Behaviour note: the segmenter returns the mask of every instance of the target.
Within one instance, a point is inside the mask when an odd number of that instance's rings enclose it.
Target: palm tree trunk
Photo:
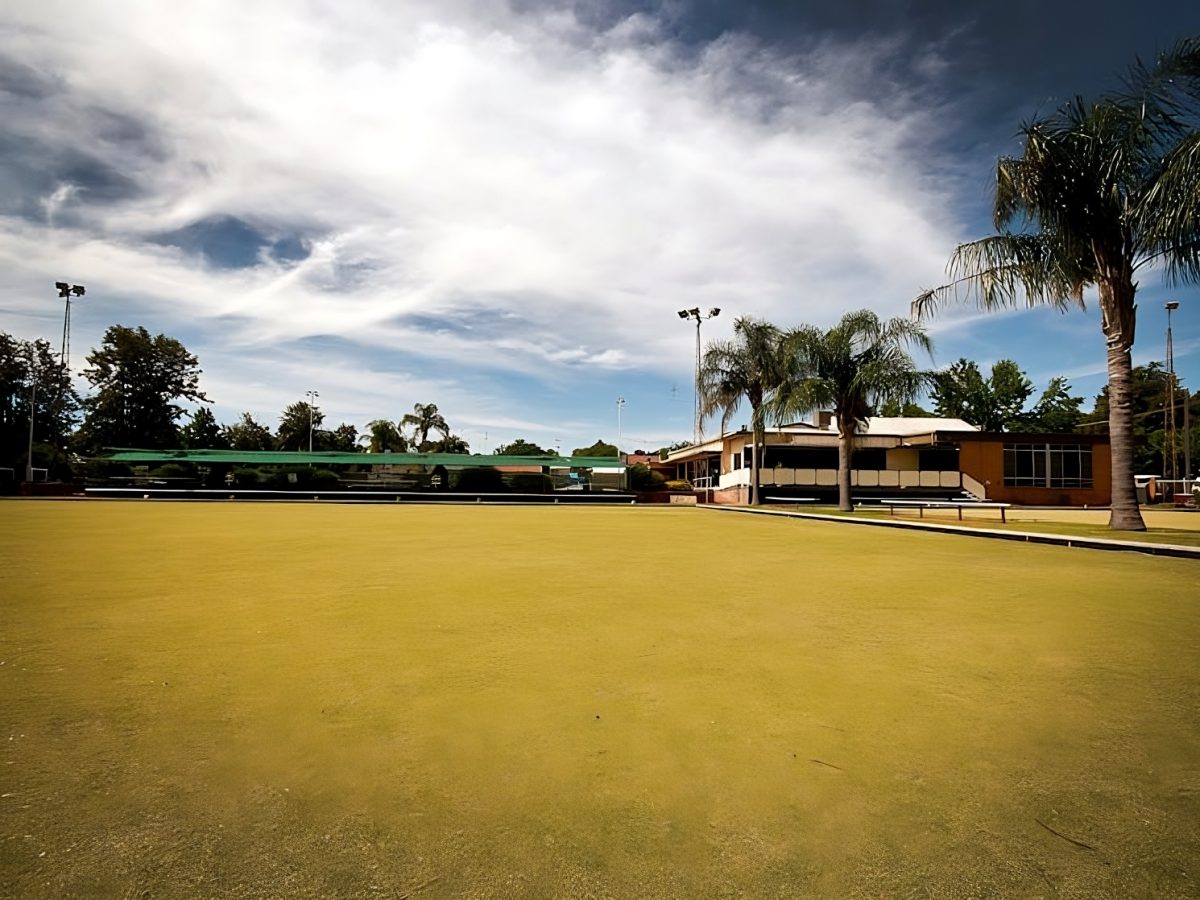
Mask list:
[[[843,428],[839,433],[838,456],[839,511],[852,511],[851,492],[851,464],[854,433],[852,429]]]
[[[1107,356],[1109,399],[1109,429],[1111,464],[1111,511],[1109,528],[1119,530],[1142,531],[1146,529],[1137,501],[1133,471],[1132,385],[1132,366],[1130,350],[1110,346]]]
[[[1130,349],[1133,343],[1135,323],[1134,288],[1132,283],[1114,284],[1101,281],[1098,285],[1104,330],[1108,346],[1107,359],[1109,397],[1109,427],[1111,470],[1111,511],[1109,527],[1116,530],[1142,531],[1146,529],[1137,501],[1133,474],[1132,365]]]

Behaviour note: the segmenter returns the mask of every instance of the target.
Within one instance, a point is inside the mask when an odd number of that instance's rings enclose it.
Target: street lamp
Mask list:
[[[319,396],[318,391],[310,390],[304,393],[309,399],[308,405],[309,411],[309,432],[308,449],[309,453],[313,453],[314,402]]]
[[[685,320],[694,320],[696,324],[696,351],[694,397],[694,428],[693,445],[698,445],[701,433],[700,392],[701,344],[700,327],[702,322],[720,315],[720,308],[711,307],[706,314],[702,314],[700,308],[683,309],[678,311],[678,316]]]
[[[71,303],[72,297],[82,297],[86,292],[85,287],[81,285],[73,285],[61,281],[54,284],[58,290],[60,299],[65,299],[65,309],[60,364],[65,374],[69,360],[69,344]]]

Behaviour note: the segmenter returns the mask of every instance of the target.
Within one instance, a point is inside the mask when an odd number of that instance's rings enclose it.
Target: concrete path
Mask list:
[[[993,529],[897,519],[855,518],[806,512],[737,506],[699,505],[699,509],[715,511],[824,521],[850,525],[914,529],[972,537],[1058,545],[1070,547],[1114,551],[1135,552],[1151,555],[1196,559],[1200,560],[1200,547],[1048,533]],[[1080,510],[1084,513],[1102,514],[1107,522],[1107,511],[1095,510]],[[1047,517],[1043,519],[1024,519],[1028,521],[1063,521]],[[1156,520],[1153,527],[1168,527]],[[1173,522],[1169,527],[1180,527]],[[1086,522],[1090,519],[1074,519]],[[1186,530],[1193,530],[1190,524]]]

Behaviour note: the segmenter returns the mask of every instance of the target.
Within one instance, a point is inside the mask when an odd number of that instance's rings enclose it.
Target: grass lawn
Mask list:
[[[0,515],[0,896],[27,898],[76,896],[687,897],[1196,897],[1200,884],[1200,565],[1186,561],[683,509],[441,507],[315,504],[4,501]]]

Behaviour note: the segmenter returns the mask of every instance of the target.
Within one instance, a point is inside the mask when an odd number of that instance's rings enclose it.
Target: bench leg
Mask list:
[[[1002,523],[1006,523],[1006,510],[1002,507],[1000,511],[1001,515]]]
[[[958,520],[961,521],[963,520],[963,510],[961,506],[959,506],[958,508],[957,506],[958,514]]]

